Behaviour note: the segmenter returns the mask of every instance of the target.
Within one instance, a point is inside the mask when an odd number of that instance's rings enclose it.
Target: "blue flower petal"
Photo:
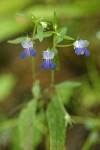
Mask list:
[[[76,47],[75,52],[77,55],[81,55],[84,54],[84,49],[82,48],[77,48]]]
[[[36,56],[36,51],[34,49],[30,49],[29,51],[31,56]]]
[[[20,54],[20,58],[23,59],[27,56],[27,51],[25,50]]]
[[[50,69],[54,70],[55,68],[56,70],[56,64],[51,60],[49,60],[49,65]]]
[[[85,55],[88,57],[90,56],[90,51],[88,49],[84,48]]]
[[[44,71],[45,69],[49,68],[49,62],[50,61],[46,60],[42,63],[41,67]]]

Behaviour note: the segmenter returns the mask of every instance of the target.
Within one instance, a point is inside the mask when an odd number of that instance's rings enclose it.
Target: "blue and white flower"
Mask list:
[[[89,44],[89,41],[85,40],[77,40],[74,42],[75,52],[77,55],[81,55],[85,54],[86,56],[90,56],[90,51],[86,48]]]
[[[44,61],[41,66],[42,69],[44,70],[50,68],[52,70],[56,69],[56,64],[52,61],[53,57],[54,59],[55,53],[50,51],[51,50],[45,50],[47,51],[43,51],[43,55]]]
[[[36,56],[36,52],[33,48],[33,43],[30,38],[28,38],[20,44],[22,45],[22,46],[25,50],[20,54],[20,58],[23,59],[29,55],[34,56]]]

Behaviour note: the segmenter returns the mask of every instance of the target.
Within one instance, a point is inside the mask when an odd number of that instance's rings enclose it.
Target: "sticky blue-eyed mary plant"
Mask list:
[[[16,120],[18,126],[19,132],[19,138],[20,143],[16,144],[23,150],[33,150],[37,149],[37,147],[41,142],[44,136],[45,136],[45,149],[48,150],[62,150],[66,149],[66,140],[65,142],[66,136],[66,129],[68,128],[68,124],[70,125],[74,122],[73,118],[67,111],[64,106],[69,103],[68,102],[73,92],[73,89],[80,86],[81,85],[79,82],[67,81],[62,82],[57,84],[55,84],[55,80],[54,76],[56,71],[60,70],[59,54],[58,47],[60,48],[71,46],[73,51],[77,55],[81,55],[85,54],[86,56],[90,56],[90,51],[86,48],[89,44],[90,43],[86,40],[78,39],[73,38],[68,35],[67,34],[67,29],[68,28],[64,27],[59,28],[57,20],[56,13],[54,13],[53,22],[52,26],[50,23],[49,23],[43,20],[43,18],[38,19],[34,16],[32,15],[26,18],[30,19],[34,28],[33,29],[31,36],[28,36],[28,34],[24,37],[20,37],[16,39],[8,41],[9,43],[16,44],[20,44],[22,47],[22,51],[19,55],[19,51],[18,53],[18,57],[25,60],[29,57],[29,59],[32,59],[32,76],[34,76],[34,78],[32,90],[33,97],[30,101],[26,103],[26,107],[23,109],[21,111],[18,118]],[[39,39],[40,45],[45,39],[50,37],[52,40],[52,45],[48,45],[47,49],[44,49],[42,53],[41,58],[43,58],[43,60],[42,64],[39,64],[41,70],[42,68],[43,72],[48,69],[50,69],[51,73],[51,83],[49,87],[43,90],[44,89],[41,90],[40,82],[37,78],[35,68],[35,56],[36,58],[38,54],[37,51],[37,47],[36,49],[35,44]],[[70,44],[62,44],[63,41],[68,42],[69,40],[73,42]],[[25,15],[22,16],[26,17]]]

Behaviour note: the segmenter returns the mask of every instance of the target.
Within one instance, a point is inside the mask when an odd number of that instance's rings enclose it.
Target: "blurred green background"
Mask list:
[[[33,26],[29,20],[18,14],[22,12],[26,14],[34,14],[37,18],[44,17],[44,21],[52,23],[54,10],[56,12],[59,24],[60,27],[64,26],[68,26],[68,35],[76,38],[79,37],[82,39],[86,39],[91,42],[88,48],[92,54],[88,59],[84,56],[76,56],[72,47],[70,48],[59,48],[59,53],[61,64],[61,70],[58,72],[56,72],[56,83],[67,80],[77,80],[81,82],[82,86],[76,90],[68,94],[68,99],[67,108],[70,114],[75,115],[83,116],[100,117],[100,0],[42,0],[0,0],[0,120],[2,124],[2,122],[12,118],[18,116],[19,112],[23,106],[24,103],[32,98],[31,88],[33,83],[32,79],[31,62],[29,58],[25,60],[20,60],[19,55],[24,49],[19,45],[12,45],[7,43],[7,41],[27,34],[31,35]],[[76,125],[73,127],[69,128],[66,142],[68,150],[80,150],[86,139],[89,131],[81,125]],[[42,50],[46,50],[49,45],[52,45],[52,41],[49,38],[40,43],[37,41],[35,48],[38,53],[36,60],[36,65],[37,79],[41,79],[41,85],[43,89],[49,85],[50,81],[50,71],[41,71],[40,66],[42,62],[41,54],[42,55]],[[7,130],[2,130],[2,125],[0,127],[0,150],[20,150],[15,146],[11,146],[18,142],[15,137],[13,137],[11,129]],[[91,150],[100,150],[100,139],[96,138],[98,139],[93,141],[94,143]],[[41,146],[37,148],[41,150]],[[87,150],[86,148],[81,150]]]

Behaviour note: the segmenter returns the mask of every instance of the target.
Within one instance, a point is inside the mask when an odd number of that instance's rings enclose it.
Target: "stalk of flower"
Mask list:
[[[87,57],[90,56],[90,52],[89,51],[86,47],[89,45],[89,41],[85,40],[77,40],[74,42],[75,52],[77,55],[81,55],[85,54]]]
[[[36,52],[33,48],[33,43],[30,38],[28,38],[20,44],[22,45],[22,46],[25,50],[20,54],[20,58],[23,59],[27,57],[29,55],[34,56],[32,57],[36,56]]]
[[[45,50],[47,51],[43,51],[43,55],[44,61],[41,66],[42,69],[45,70],[49,68],[52,70],[55,70],[56,68],[56,64],[51,60],[53,59],[55,55],[54,52],[49,51],[51,50]]]

